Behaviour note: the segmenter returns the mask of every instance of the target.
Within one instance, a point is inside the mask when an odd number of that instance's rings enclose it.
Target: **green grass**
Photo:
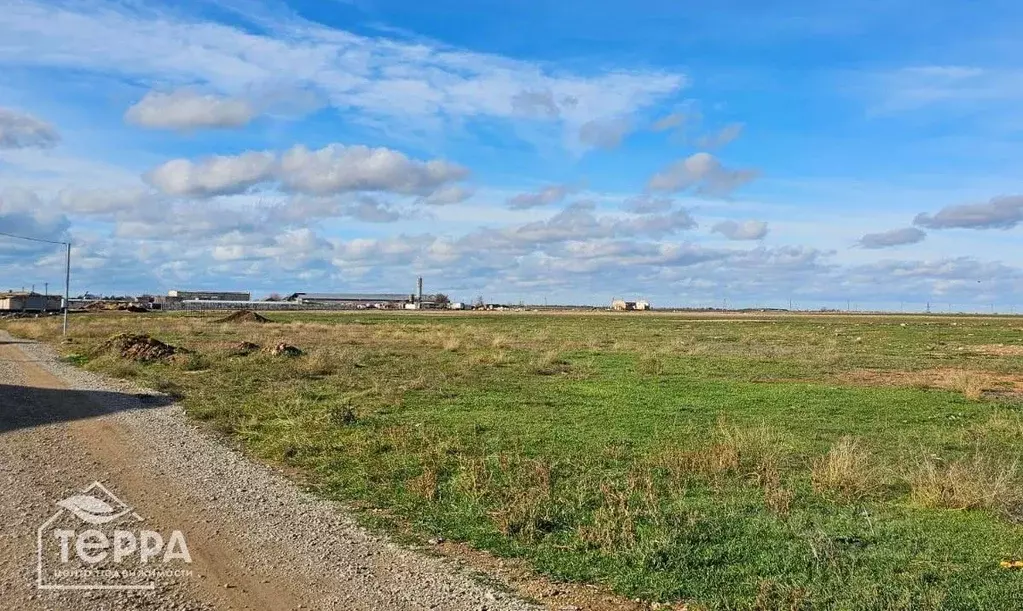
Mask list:
[[[1020,357],[993,355],[987,344],[1023,344],[1023,320],[1005,317],[922,317],[773,316],[724,319],[652,315],[451,315],[270,313],[276,324],[217,325],[207,317],[103,315],[75,318],[74,362],[180,395],[190,416],[233,438],[255,457],[295,468],[320,494],[375,511],[374,523],[469,543],[497,554],[527,558],[538,571],[559,579],[602,583],[629,597],[689,603],[690,608],[1011,609],[1023,607],[1023,573],[1000,568],[999,561],[1023,558],[1023,485],[1014,466],[1023,451],[1020,393],[998,392],[996,400],[976,399],[986,391],[1008,390],[1023,379]],[[119,331],[143,332],[196,352],[173,363],[135,364],[93,350],[102,340]],[[295,360],[233,353],[230,345],[245,340],[267,345],[285,340],[307,353]],[[54,340],[59,330],[50,320],[7,323],[12,332]]]

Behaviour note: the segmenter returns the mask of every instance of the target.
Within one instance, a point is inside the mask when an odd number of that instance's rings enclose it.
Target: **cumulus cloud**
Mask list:
[[[910,227],[863,235],[858,242],[861,247],[869,249],[880,249],[922,242],[926,237],[926,233],[920,229]]]
[[[618,147],[629,132],[631,128],[629,121],[624,118],[612,118],[588,121],[579,128],[579,138],[581,143],[589,147],[610,150]]]
[[[282,154],[279,173],[282,184],[288,190],[305,193],[322,194],[362,191],[378,191],[405,194],[428,195],[448,183],[468,177],[469,171],[462,166],[442,160],[419,161],[411,159],[401,152],[382,147],[372,148],[360,145],[350,146],[332,144],[318,150],[310,150],[303,146],[297,146]]]
[[[985,203],[958,205],[945,207],[933,215],[922,213],[915,217],[914,224],[924,228],[935,229],[964,228],[969,229],[1011,229],[1023,222],[1023,196],[1007,196],[994,198]]]
[[[533,208],[550,205],[561,202],[567,195],[573,191],[572,186],[561,184],[553,184],[541,188],[534,192],[518,194],[508,199],[506,203],[508,208],[518,210]]]
[[[622,209],[627,212],[635,214],[648,214],[665,212],[671,209],[674,204],[674,199],[663,197],[656,197],[646,194],[627,199],[622,205]]]
[[[146,128],[184,130],[211,128],[231,128],[245,126],[255,117],[256,111],[247,101],[211,94],[203,94],[191,89],[183,89],[172,92],[149,91],[142,99],[127,110],[124,118],[129,123]]]
[[[467,168],[442,160],[418,161],[392,149],[333,144],[314,151],[300,145],[286,151],[279,158],[275,153],[251,151],[234,156],[214,156],[194,161],[183,159],[171,160],[144,174],[145,181],[163,193],[177,196],[208,197],[241,193],[259,184],[275,182],[286,192],[322,196],[365,191],[385,192],[409,195],[432,196],[439,189],[468,175]],[[438,194],[439,201],[451,201],[464,194],[449,191]]]
[[[0,149],[41,148],[51,148],[60,142],[60,136],[53,126],[29,114],[5,108],[0,108]]]
[[[731,123],[715,133],[701,137],[697,142],[698,146],[705,149],[717,149],[723,147],[739,138],[744,129],[744,124],[740,123]]]
[[[647,186],[651,191],[670,192],[679,192],[692,189],[699,194],[718,197],[727,197],[735,190],[755,179],[760,174],[754,169],[729,169],[723,166],[717,158],[707,152],[700,152],[671,164],[650,179]]]
[[[372,223],[389,223],[394,222],[402,218],[402,213],[390,205],[368,196],[364,196],[359,198],[355,204],[349,208],[349,213],[352,218],[360,221]]]
[[[768,232],[768,224],[762,221],[750,220],[739,222],[727,220],[715,224],[712,228],[712,232],[720,234],[730,240],[742,241],[745,240],[758,240],[764,238]]]
[[[241,193],[256,185],[270,180],[274,176],[275,156],[270,152],[247,152],[237,156],[214,156],[205,158],[195,162],[183,159],[169,161],[144,174],[144,180],[158,190],[168,195],[203,197]]]

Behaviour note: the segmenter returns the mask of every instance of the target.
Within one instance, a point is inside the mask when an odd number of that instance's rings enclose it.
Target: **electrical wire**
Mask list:
[[[0,231],[0,236],[4,236],[13,238],[26,240],[45,243],[64,245],[68,245],[68,242],[50,240],[38,238],[23,236],[1,232]]]

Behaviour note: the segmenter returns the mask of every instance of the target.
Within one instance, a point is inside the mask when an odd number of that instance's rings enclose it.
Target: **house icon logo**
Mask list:
[[[99,482],[94,482],[79,493],[56,502],[57,511],[37,530],[37,588],[47,590],[154,590],[159,576],[181,576],[192,571],[173,570],[172,565],[178,563],[191,564],[191,559],[183,533],[176,529],[167,538],[159,532],[142,528],[144,520],[136,511]]]

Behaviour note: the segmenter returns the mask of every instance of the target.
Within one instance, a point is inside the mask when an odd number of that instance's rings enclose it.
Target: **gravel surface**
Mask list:
[[[536,609],[532,605],[486,584],[484,579],[455,562],[406,549],[358,526],[339,505],[305,494],[278,473],[250,461],[187,423],[181,409],[155,393],[90,373],[58,361],[49,346],[33,343],[13,343],[0,331],[0,482],[6,482],[6,494],[0,495],[0,517],[8,521],[0,545],[0,608],[23,609],[293,609]],[[35,528],[56,509],[54,503],[95,480],[103,482],[164,528],[184,530],[196,561],[192,576],[160,583],[154,592],[41,592],[35,589]],[[25,405],[42,405],[40,409],[21,409]]]

